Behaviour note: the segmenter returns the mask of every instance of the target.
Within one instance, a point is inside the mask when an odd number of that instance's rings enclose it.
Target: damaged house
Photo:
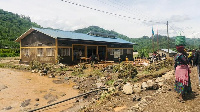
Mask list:
[[[62,63],[67,64],[69,65],[78,63],[82,61],[87,61],[92,60],[90,59],[94,57],[96,61],[112,61],[116,62],[120,60],[118,59],[121,58],[122,62],[128,56],[129,60],[133,60],[133,43],[117,38],[113,35],[101,33],[94,32],[90,32],[87,34],[77,33],[68,31],[64,31],[52,29],[38,28],[31,28],[15,40],[17,41],[15,42],[20,42],[20,63],[28,63],[32,61],[32,60],[36,60],[42,63]]]

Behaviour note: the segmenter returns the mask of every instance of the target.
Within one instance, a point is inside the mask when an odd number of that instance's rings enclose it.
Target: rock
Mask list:
[[[167,74],[166,72],[166,74],[162,76],[165,80],[168,80],[175,77],[174,76],[173,74],[168,72]]]
[[[133,92],[132,85],[129,83],[127,83],[127,84],[123,86],[123,90],[122,90],[125,94],[129,95],[127,94],[132,94]]]
[[[145,89],[149,87],[148,86],[146,82],[143,82],[142,85],[142,89],[147,90]]]
[[[146,88],[151,89],[152,89],[154,84],[156,84],[152,81],[154,80],[148,80],[147,83],[148,87]]]
[[[35,70],[32,70],[31,73],[35,73]]]
[[[3,110],[9,110],[13,108],[10,106],[3,108]]]
[[[108,90],[108,92],[114,91],[116,89],[113,87],[109,87]]]
[[[120,83],[116,82],[113,84],[115,87],[119,85],[119,84]]]
[[[25,107],[29,105],[31,100],[32,99],[27,99],[29,100],[26,100],[21,103],[21,107]]]
[[[122,84],[123,80],[124,79],[118,79],[117,82],[121,82]]]
[[[155,82],[152,88],[154,90],[155,90],[159,89],[159,85],[156,83]]]
[[[79,89],[79,86],[75,85],[74,87],[73,85],[73,89]]]
[[[138,95],[136,93],[133,97],[133,101],[140,101],[141,99],[142,98]]]
[[[67,80],[71,79],[68,77],[63,78],[66,80]]]
[[[98,83],[96,83],[97,88],[99,88],[103,86],[104,85],[100,82]]]
[[[164,78],[163,77],[160,77],[156,78],[155,82],[157,83],[165,81],[164,80]]]
[[[107,78],[105,77],[101,77],[101,80],[105,80]]]
[[[51,78],[55,78],[55,76],[56,75],[52,74],[48,77]]]
[[[141,84],[139,83],[135,83],[137,84],[134,84],[133,88],[133,92],[136,93],[140,93],[142,91],[141,86]]]
[[[39,98],[36,98],[35,101],[39,101]]]
[[[39,103],[37,103],[33,106],[39,106]]]
[[[165,84],[162,82],[160,82],[158,83],[159,87],[161,87]]]
[[[8,87],[2,84],[0,84],[0,91],[4,89],[8,88]]]

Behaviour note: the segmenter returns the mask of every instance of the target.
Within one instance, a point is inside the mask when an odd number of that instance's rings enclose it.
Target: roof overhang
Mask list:
[[[23,34],[14,41],[19,42],[21,42],[19,41],[28,35],[36,29],[34,29],[31,28]]]

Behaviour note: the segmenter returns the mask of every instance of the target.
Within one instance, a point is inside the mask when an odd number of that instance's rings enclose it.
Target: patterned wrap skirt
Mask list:
[[[188,85],[184,85],[182,81],[180,82],[181,81],[176,81],[175,79],[175,88],[174,88],[177,93],[184,95],[192,92],[191,84],[190,80],[190,76],[189,75]]]

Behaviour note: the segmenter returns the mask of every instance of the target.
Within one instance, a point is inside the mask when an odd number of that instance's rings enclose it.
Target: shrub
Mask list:
[[[122,62],[123,63],[121,63],[118,65],[114,66],[113,71],[113,72],[118,73],[118,78],[133,78],[138,74],[137,69],[136,67],[131,64],[126,64]]]

